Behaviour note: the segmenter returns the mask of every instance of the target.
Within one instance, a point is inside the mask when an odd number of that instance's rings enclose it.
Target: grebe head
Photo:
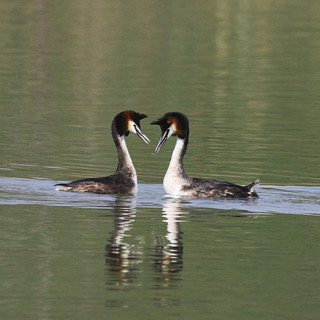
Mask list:
[[[153,121],[151,124],[159,125],[161,129],[162,133],[161,132],[161,137],[156,147],[155,152],[159,152],[159,151],[163,145],[170,136],[177,136],[181,139],[185,139],[188,138],[189,132],[189,125],[188,118],[184,114],[177,112],[168,112],[161,118],[156,121]]]
[[[148,137],[142,132],[140,124],[140,120],[145,118],[148,116],[147,115],[139,113],[136,112],[131,110],[120,112],[114,119],[115,126],[117,131],[120,136],[124,136],[122,135],[128,136],[130,132],[137,134],[137,136],[141,138],[144,142],[148,144],[150,141]]]

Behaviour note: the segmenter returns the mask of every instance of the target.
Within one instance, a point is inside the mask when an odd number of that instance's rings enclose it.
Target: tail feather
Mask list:
[[[253,182],[246,186],[249,195],[254,197],[258,197],[258,195],[254,189],[254,188],[260,184],[260,180],[258,179],[254,180]]]
[[[260,184],[260,180],[258,179],[255,180],[251,183],[248,185],[247,184],[247,188],[250,190],[248,191],[252,191],[254,187],[258,186]]]

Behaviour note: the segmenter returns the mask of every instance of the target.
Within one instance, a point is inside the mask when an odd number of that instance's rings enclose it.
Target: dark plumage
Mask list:
[[[189,183],[183,186],[183,191],[190,191],[194,196],[199,197],[213,197],[224,198],[222,197],[229,198],[241,198],[258,197],[257,193],[255,192],[254,187],[260,183],[258,179],[246,186],[242,186],[230,183],[225,181],[221,181],[206,179],[194,178],[190,178]]]

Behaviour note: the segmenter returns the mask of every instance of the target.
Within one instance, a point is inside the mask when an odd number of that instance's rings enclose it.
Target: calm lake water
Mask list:
[[[203,1],[199,2],[101,1],[53,2],[38,0],[0,4],[0,58],[0,242],[0,305],[1,319],[309,319],[319,319],[320,273],[320,93],[320,1],[311,0],[306,4],[296,0],[270,1]],[[259,200],[174,199],[166,196],[161,185],[175,141],[172,137],[156,156],[154,150],[160,135],[159,129],[148,124],[170,110],[184,112],[190,119],[190,143],[184,163],[189,176],[213,178],[245,185],[260,177]],[[110,133],[110,125],[114,115],[126,108],[149,114],[140,124],[152,143],[148,146],[132,134],[126,139],[138,174],[139,191],[137,196],[97,195],[57,192],[53,185],[58,182],[112,174],[117,164],[116,153]]]

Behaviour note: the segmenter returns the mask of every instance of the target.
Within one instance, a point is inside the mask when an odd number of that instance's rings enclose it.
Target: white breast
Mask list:
[[[175,177],[174,176],[167,173],[164,178],[163,183],[164,189],[167,194],[175,195],[176,196],[181,195],[182,183],[182,181],[179,181],[179,178]]]

